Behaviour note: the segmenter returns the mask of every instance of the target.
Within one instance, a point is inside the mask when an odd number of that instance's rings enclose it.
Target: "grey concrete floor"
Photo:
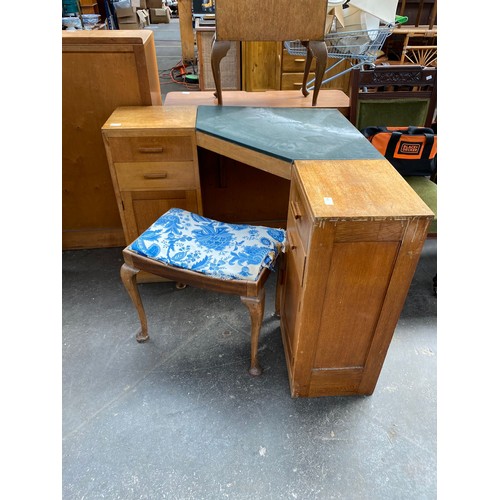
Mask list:
[[[246,373],[249,356],[249,317],[239,298],[193,289],[176,290],[172,283],[140,284],[149,323],[151,340],[139,345],[133,336],[138,326],[136,313],[119,279],[121,248],[63,252],[63,499],[216,499],[220,498],[313,499],[436,499],[436,299],[432,293],[432,278],[436,271],[436,241],[427,241],[374,395],[367,397],[334,397],[291,399],[278,320],[272,315],[274,274],[268,283],[266,311],[260,344],[260,356],[264,371],[260,378],[252,378]]]
[[[118,275],[122,260],[120,248],[68,251],[62,254],[62,410],[62,490],[64,499],[238,499],[433,499],[437,497],[436,462],[436,422],[437,300],[432,291],[432,278],[436,272],[437,241],[427,240],[376,389],[371,397],[335,397],[291,399],[278,320],[273,316],[275,275],[268,282],[266,311],[260,342],[260,358],[265,372],[259,379],[247,376],[249,353],[249,317],[239,298],[193,289],[176,290],[172,283],[140,284],[150,329],[151,341],[139,345],[134,338],[139,320]],[[167,42],[176,43],[173,25],[154,25],[160,72],[178,63],[180,56]]]

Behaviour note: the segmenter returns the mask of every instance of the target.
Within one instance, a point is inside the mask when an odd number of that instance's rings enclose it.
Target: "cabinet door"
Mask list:
[[[280,90],[281,84],[281,42],[242,42],[242,84],[243,90],[249,91]]]
[[[126,224],[125,231],[128,245],[153,224],[152,223],[171,208],[179,208],[193,212],[199,212],[198,207],[196,190],[137,191],[127,191],[121,193]]]

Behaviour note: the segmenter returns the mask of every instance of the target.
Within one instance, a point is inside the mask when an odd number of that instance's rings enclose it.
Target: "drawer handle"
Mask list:
[[[293,85],[295,87],[301,87],[302,85],[302,83],[294,82]]]
[[[147,179],[162,179],[167,177],[167,173],[165,172],[153,172],[145,174],[144,173],[144,178]]]
[[[292,214],[296,220],[297,220],[303,217],[302,216],[300,209],[299,203],[296,201],[291,201],[290,204],[290,206]]]
[[[294,243],[290,232],[288,235],[288,237],[290,250],[294,251],[295,250],[297,249],[297,245]]]
[[[163,151],[163,147],[140,147],[139,150],[140,153],[155,154],[162,153]]]
[[[295,57],[294,62],[299,63],[304,63],[305,61],[305,59],[301,58],[296,58]]]

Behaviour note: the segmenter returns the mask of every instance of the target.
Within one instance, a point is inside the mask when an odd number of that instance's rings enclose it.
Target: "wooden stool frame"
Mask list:
[[[262,372],[258,359],[258,345],[265,305],[265,284],[270,273],[269,268],[263,268],[256,281],[219,279],[199,273],[171,266],[137,254],[127,249],[123,250],[124,263],[121,268],[120,275],[123,283],[137,311],[141,326],[136,334],[136,340],[141,343],[149,340],[149,336],[146,316],[137,285],[137,273],[142,270],[158,276],[197,288],[240,296],[241,300],[249,310],[251,322],[251,359],[249,373],[253,376],[259,376]],[[279,300],[276,300],[276,315],[279,316]],[[276,294],[278,299],[279,293],[279,276]]]

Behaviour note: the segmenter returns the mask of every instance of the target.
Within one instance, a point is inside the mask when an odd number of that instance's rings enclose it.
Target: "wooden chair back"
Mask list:
[[[368,69],[356,69],[351,72],[350,97],[350,121],[360,130],[369,126],[423,126],[430,127],[434,119],[437,103],[437,68],[414,65],[390,65],[388,66],[378,66]]]
[[[326,20],[327,6],[327,0],[224,0],[217,0],[216,7],[216,31],[218,40],[256,41],[323,40]]]

